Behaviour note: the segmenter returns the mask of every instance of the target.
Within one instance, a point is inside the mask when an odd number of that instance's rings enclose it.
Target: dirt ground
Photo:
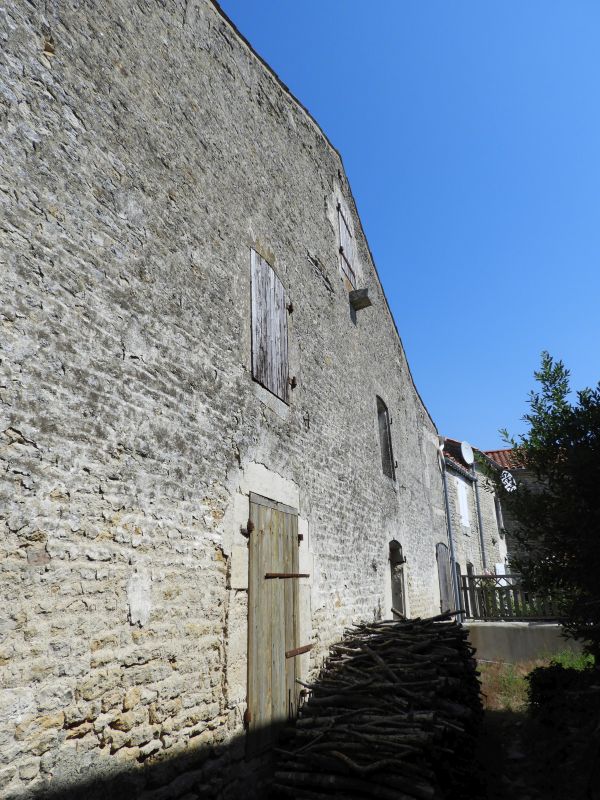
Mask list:
[[[524,740],[527,729],[527,720],[524,712],[487,710],[485,713],[482,733],[476,758],[486,786],[488,800],[540,800],[545,797],[541,789],[541,779],[538,766]]]
[[[592,695],[585,694],[585,700],[577,699],[578,691],[556,696],[563,699],[563,705],[557,704],[555,713],[534,717],[529,713],[526,676],[534,665],[502,665],[486,664],[480,666],[484,710],[484,719],[476,756],[476,775],[487,788],[486,798],[492,800],[600,800],[600,753],[597,748],[598,705]]]

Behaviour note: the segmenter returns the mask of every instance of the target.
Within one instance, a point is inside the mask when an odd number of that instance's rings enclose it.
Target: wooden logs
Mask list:
[[[427,619],[388,621],[360,624],[347,631],[343,641],[333,646],[317,681],[302,684],[308,697],[284,745],[276,751],[278,761],[272,786],[272,797],[324,800],[328,798],[378,798],[394,800],[436,800],[440,798],[478,798],[477,782],[471,781],[473,751],[482,710],[475,661],[463,628],[451,620],[451,614]]]

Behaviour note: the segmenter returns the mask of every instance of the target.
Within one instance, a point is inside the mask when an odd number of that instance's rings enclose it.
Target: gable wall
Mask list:
[[[388,540],[400,540],[407,560],[409,610],[413,615],[435,613],[439,603],[434,546],[446,535],[435,431],[415,388],[364,239],[339,157],[313,122],[208,2],[150,4],[113,1],[78,8],[49,3],[43,13],[25,2],[9,2],[1,62],[6,131],[2,183],[0,448],[2,505],[0,566],[3,591],[0,786],[13,797],[51,781],[57,789],[84,778],[197,751],[241,734],[245,695],[246,598],[243,526],[251,490],[297,506],[304,537],[300,559],[312,576],[303,582],[303,635],[316,646],[303,660],[304,672],[317,669],[328,646],[353,621],[389,615]],[[253,246],[275,267],[295,308],[289,319],[290,372],[298,378],[288,408],[251,380],[250,250]],[[352,318],[338,266],[335,207],[341,196],[351,211],[361,269],[374,305]],[[391,482],[381,471],[375,399],[378,393],[390,409],[398,481]]]

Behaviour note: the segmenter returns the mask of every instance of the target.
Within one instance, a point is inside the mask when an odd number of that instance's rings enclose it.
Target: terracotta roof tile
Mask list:
[[[483,451],[486,455],[502,467],[508,469],[522,468],[523,465],[515,458],[513,449],[500,449],[502,450]]]

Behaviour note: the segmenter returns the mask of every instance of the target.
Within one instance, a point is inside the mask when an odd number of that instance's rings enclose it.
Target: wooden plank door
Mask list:
[[[248,645],[248,701],[247,724],[249,734],[247,744],[248,754],[253,755],[266,750],[275,741],[278,728],[296,713],[298,697],[296,678],[296,657],[285,655],[298,646],[298,578],[286,576],[298,575],[298,519],[295,510],[251,493],[250,518],[254,526],[250,535],[249,548]],[[282,577],[264,577],[275,574]]]

